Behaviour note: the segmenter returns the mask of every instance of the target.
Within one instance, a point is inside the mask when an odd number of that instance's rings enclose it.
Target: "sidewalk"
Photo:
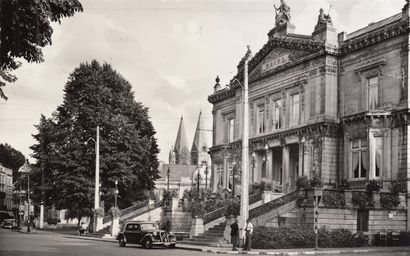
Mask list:
[[[410,255],[410,246],[379,247],[369,247],[347,248],[326,248],[320,249],[316,252],[313,248],[299,249],[278,249],[274,250],[264,249],[255,249],[249,252],[245,251],[232,251],[227,248],[211,247],[207,247],[191,245],[179,244],[177,242],[176,249],[205,252],[207,253],[220,254],[247,255],[245,254],[254,255],[272,255],[285,256],[308,255],[326,255],[330,254],[334,255],[347,254],[352,254],[388,252],[389,253],[408,252]],[[65,235],[66,238],[79,239],[97,241],[108,242],[113,243],[117,243],[117,240],[110,238],[102,238],[82,236],[69,236]]]

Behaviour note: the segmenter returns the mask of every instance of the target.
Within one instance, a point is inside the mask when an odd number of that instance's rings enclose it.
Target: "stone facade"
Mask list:
[[[249,76],[249,134],[250,156],[249,179],[251,183],[264,178],[271,179],[282,185],[283,192],[287,193],[294,190],[297,178],[303,175],[310,177],[318,176],[326,188],[338,189],[348,183],[353,190],[364,190],[369,181],[374,180],[380,184],[383,192],[390,192],[395,182],[399,182],[403,192],[407,192],[406,207],[398,212],[397,219],[383,220],[389,212],[381,210],[370,211],[368,216],[369,228],[371,232],[381,228],[381,223],[406,227],[410,229],[410,207],[410,179],[409,102],[408,77],[409,65],[409,5],[407,2],[400,13],[348,34],[344,32],[337,34],[330,17],[319,14],[318,22],[311,35],[294,34],[291,22],[273,28],[268,34],[268,41],[253,57],[248,64]],[[212,161],[212,187],[215,192],[220,188],[232,189],[233,177],[241,176],[241,143],[243,131],[243,105],[244,59],[238,64],[238,71],[226,87],[222,87],[217,78],[214,93],[207,98],[213,105],[213,146],[210,150]],[[329,217],[322,223],[330,228],[334,226],[330,216],[335,214],[334,221],[347,220],[341,224],[355,230],[358,210],[321,209]],[[241,178],[235,179],[235,183],[239,184]]]
[[[13,192],[12,189],[13,183],[13,179],[12,170],[3,166],[0,163],[0,206],[1,210],[11,210],[13,206],[13,200],[12,196]]]

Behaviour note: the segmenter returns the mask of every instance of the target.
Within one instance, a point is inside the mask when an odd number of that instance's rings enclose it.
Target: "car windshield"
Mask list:
[[[157,229],[157,225],[153,223],[143,223],[145,224],[141,224],[141,230],[146,230]]]

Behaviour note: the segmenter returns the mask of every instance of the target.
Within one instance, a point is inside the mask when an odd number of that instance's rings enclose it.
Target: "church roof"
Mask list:
[[[197,123],[196,129],[192,146],[191,151],[192,152],[197,152],[202,149],[202,148],[205,144],[206,147],[206,136],[202,118],[202,114],[200,111]]]
[[[189,165],[169,164],[163,164],[161,169],[160,170],[160,178],[157,180],[166,180],[168,168],[170,169],[169,178],[171,180],[180,180],[181,177],[191,177],[193,172],[196,170],[198,166],[194,165]]]
[[[177,135],[174,147],[174,150],[177,152],[181,152],[184,147],[186,147],[187,150],[189,150],[187,138],[184,124],[183,119],[183,117],[181,117],[181,118]]]

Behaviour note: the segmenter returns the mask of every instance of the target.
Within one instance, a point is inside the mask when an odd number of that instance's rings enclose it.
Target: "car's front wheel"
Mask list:
[[[125,243],[124,237],[120,237],[119,240],[119,246],[121,247],[125,247],[126,245],[126,241]]]
[[[152,243],[151,239],[148,238],[144,240],[142,244],[144,248],[148,249],[152,248]]]
[[[170,243],[169,248],[175,248],[176,244],[171,244]]]

